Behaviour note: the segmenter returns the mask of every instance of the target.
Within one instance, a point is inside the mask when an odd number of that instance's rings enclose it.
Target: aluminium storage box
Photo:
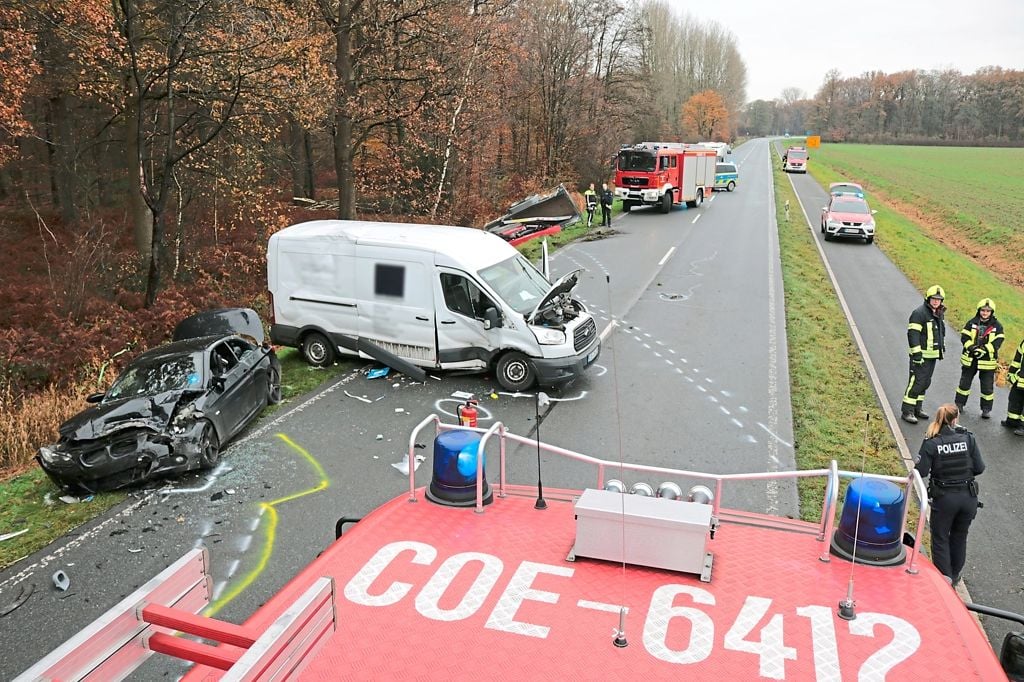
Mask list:
[[[653,497],[647,497],[586,488],[575,504],[576,540],[573,552],[577,557],[585,557],[698,574],[704,570],[707,542],[711,525],[712,507],[707,504]]]

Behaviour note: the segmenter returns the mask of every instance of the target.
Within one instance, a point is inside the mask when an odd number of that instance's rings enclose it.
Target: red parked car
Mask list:
[[[876,228],[874,217],[875,211],[871,209],[863,198],[848,194],[830,194],[828,205],[822,208],[820,227],[826,241],[830,241],[836,238],[847,238],[862,239],[869,244],[873,242]]]

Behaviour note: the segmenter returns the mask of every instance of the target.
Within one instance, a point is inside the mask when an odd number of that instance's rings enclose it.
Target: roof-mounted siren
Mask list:
[[[892,482],[876,478],[861,477],[854,480],[847,487],[839,524],[831,540],[831,553],[854,562],[879,566],[888,566],[902,564],[906,557],[905,547],[902,542],[904,511],[906,500],[903,488]]]
[[[481,437],[477,432],[465,430],[453,430],[440,433],[435,437],[433,452],[433,468],[432,479],[426,491],[426,497],[435,503],[447,506],[461,507],[476,506],[477,465],[478,456],[484,458],[484,469],[486,465],[485,453],[479,452]],[[484,474],[483,489],[483,504],[490,504],[493,499],[492,492]]]

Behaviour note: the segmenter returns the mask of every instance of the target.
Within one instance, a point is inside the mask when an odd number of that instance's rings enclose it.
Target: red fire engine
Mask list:
[[[633,146],[622,148],[617,156],[615,178],[615,195],[622,200],[623,210],[628,212],[635,206],[648,205],[659,206],[662,213],[669,213],[673,204],[685,203],[692,208],[701,205],[705,197],[710,197],[713,190],[716,165],[716,151],[696,145],[666,142],[642,142]]]

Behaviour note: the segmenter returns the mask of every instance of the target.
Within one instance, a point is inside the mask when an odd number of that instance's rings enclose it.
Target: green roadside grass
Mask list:
[[[35,552],[125,500],[128,494],[124,491],[116,491],[95,495],[90,499],[68,504],[60,500],[62,493],[37,466],[33,466],[29,471],[0,483],[0,535],[28,529],[25,534],[0,542],[0,570]],[[313,368],[306,363],[295,349],[285,348],[278,351],[282,366],[282,404],[267,406],[256,423],[272,416],[292,399],[311,391],[324,382],[350,370],[352,362],[342,362],[327,368]]]
[[[906,474],[894,439],[885,422],[883,413],[869,381],[847,323],[788,178],[780,169],[781,159],[773,147],[772,157],[785,301],[786,324],[796,463],[798,469],[827,468],[834,459],[842,469],[890,475]],[[801,518],[808,521],[819,521],[824,492],[820,481],[801,480],[798,487]],[[790,203],[790,218],[786,219],[785,202]],[[790,137],[783,145],[800,144]]]
[[[925,228],[887,205],[884,198],[874,196],[867,188],[867,198],[872,208],[878,211],[875,217],[878,228],[875,242],[921,292],[933,284],[940,284],[946,292],[947,320],[957,330],[975,314],[977,301],[985,297],[992,297],[997,305],[996,315],[1004,326],[1006,337],[1001,354],[1002,365],[1007,364],[1024,333],[1024,291],[1004,281],[977,261],[934,240]],[[871,171],[871,167],[846,159],[843,145],[824,145],[822,153],[814,154],[809,173],[826,189],[831,182],[849,180],[863,184],[868,188],[879,187],[925,211],[942,201],[946,181],[930,186],[918,186],[912,196]],[[976,240],[984,244],[990,237],[989,231],[966,230],[962,225],[986,220],[987,210],[981,207],[976,215],[951,220],[948,227],[967,240],[973,235],[986,235]],[[1017,170],[1022,182],[1017,192],[1002,197],[1007,214],[1024,216],[1024,166]],[[944,163],[933,166],[933,173],[956,177],[958,163]],[[958,341],[950,338],[946,348],[951,357],[958,357],[960,349]],[[946,150],[947,155],[959,152],[972,155],[978,150]],[[898,156],[884,157],[894,164],[899,164]],[[849,154],[862,154],[857,148]],[[1014,258],[1013,252],[1008,250],[1007,257]],[[819,207],[807,207],[812,213]]]
[[[553,253],[559,248],[584,237],[589,233],[602,229],[595,224],[591,229],[586,227],[586,218],[584,214],[577,222],[564,228],[559,232],[547,237],[549,253]],[[542,248],[541,244],[544,238],[539,238],[527,242],[517,247],[521,254],[532,262],[536,262],[540,259]],[[612,208],[612,220],[622,212],[621,200],[615,199]],[[595,215],[595,223],[600,221],[600,210]]]

